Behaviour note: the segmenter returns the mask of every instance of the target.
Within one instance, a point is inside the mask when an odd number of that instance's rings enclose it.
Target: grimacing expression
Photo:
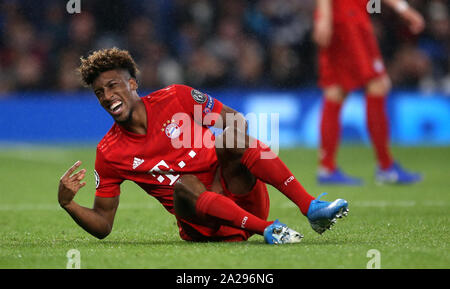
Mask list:
[[[129,73],[125,70],[116,70],[103,71],[94,81],[92,87],[99,102],[102,106],[113,118],[117,123],[123,123],[129,120],[133,111],[135,103],[136,102],[134,93],[138,87],[135,79],[131,77]]]

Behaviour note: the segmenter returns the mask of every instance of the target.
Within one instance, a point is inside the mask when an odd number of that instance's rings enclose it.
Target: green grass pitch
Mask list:
[[[317,149],[297,149],[281,150],[280,156],[312,195],[316,196],[327,191],[326,201],[341,198],[348,200],[350,212],[347,218],[339,219],[333,230],[319,235],[311,229],[307,220],[285,196],[269,186],[271,209],[269,219],[278,219],[305,235],[302,243],[283,246],[272,246],[264,244],[262,236],[255,235],[246,242],[236,243],[194,243],[182,241],[179,237],[174,217],[165,211],[156,200],[148,196],[134,184],[129,182],[123,183],[120,203],[112,233],[105,240],[98,240],[83,231],[57,203],[57,188],[60,176],[78,159],[83,161],[83,167],[92,172],[95,158],[95,146],[80,148],[32,148],[0,149],[0,268],[66,268],[68,260],[66,254],[69,249],[77,249],[80,253],[81,268],[261,268],[356,268],[364,269],[371,260],[368,251],[374,249],[379,251],[379,263],[381,268],[450,268],[449,240],[450,200],[450,148],[394,148],[394,154],[406,168],[423,172],[426,177],[422,183],[412,186],[381,186],[374,183],[374,163],[372,149],[364,146],[343,146],[339,154],[339,164],[350,174],[363,177],[365,184],[361,187],[338,187],[318,186],[315,181]],[[94,174],[87,174],[87,185],[74,198],[81,205],[91,207],[94,195]]]

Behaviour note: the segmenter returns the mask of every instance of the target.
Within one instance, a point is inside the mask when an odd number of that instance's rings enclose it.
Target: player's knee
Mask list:
[[[194,202],[201,193],[206,190],[206,188],[195,175],[184,175],[178,179],[174,185],[174,201],[181,200],[193,201]]]
[[[343,102],[345,99],[348,93],[340,86],[336,85],[334,85],[324,89],[324,96],[326,100],[336,102]]]
[[[206,188],[195,175],[184,175],[178,179],[174,186],[174,191],[173,196],[174,208],[175,214],[179,217],[183,218],[188,219],[196,215],[196,211],[195,207],[198,197],[202,192],[206,191]]]
[[[389,77],[387,76],[384,76],[380,77],[370,81],[367,87],[367,93],[373,97],[384,97],[388,94],[392,87],[391,81]]]

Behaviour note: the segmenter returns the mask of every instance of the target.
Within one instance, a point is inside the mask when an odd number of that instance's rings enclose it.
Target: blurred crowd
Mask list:
[[[274,87],[291,88],[317,85],[316,47],[311,38],[315,0],[154,0],[150,1],[132,0],[81,0],[81,14],[69,14],[66,9],[67,0],[0,0],[0,94],[15,91],[45,90],[76,91],[83,89],[76,71],[80,56],[86,56],[93,50],[115,46],[130,51],[138,64],[140,71],[139,83],[141,88],[147,90],[159,88],[172,83],[182,83],[201,88],[243,87],[247,88]],[[419,10],[426,20],[426,30],[418,36],[413,36],[395,13],[382,5],[382,13],[371,16],[387,67],[395,87],[406,87],[420,89],[424,91],[443,91],[450,95],[450,42],[449,3],[445,0],[408,0],[410,4]]]

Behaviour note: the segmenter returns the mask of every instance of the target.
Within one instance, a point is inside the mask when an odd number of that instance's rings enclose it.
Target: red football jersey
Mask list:
[[[386,73],[382,57],[366,6],[369,2],[366,0],[339,0],[337,1],[332,1],[333,15],[333,30],[330,44],[326,47],[320,48],[318,57],[319,71],[319,86],[325,88],[334,85],[340,85],[344,90],[349,91],[363,87],[371,80],[380,76]]]
[[[215,113],[220,113],[223,105],[212,97],[190,87],[182,85],[172,85],[142,98],[147,112],[147,135],[134,134],[115,123],[98,145],[95,166],[96,188],[96,196],[105,197],[113,197],[120,194],[120,184],[125,180],[133,181],[149,194],[159,200],[168,211],[173,213],[173,186],[178,178],[184,174],[192,174],[197,176],[208,189],[213,180],[218,164],[214,146],[214,135],[206,124],[213,124]],[[208,116],[211,121],[205,121]],[[202,124],[202,118],[206,119]]]
[[[370,24],[370,19],[369,14],[366,7],[369,0],[336,0],[332,2],[332,7],[333,23],[340,23],[344,22],[356,24],[359,23],[363,23]]]

